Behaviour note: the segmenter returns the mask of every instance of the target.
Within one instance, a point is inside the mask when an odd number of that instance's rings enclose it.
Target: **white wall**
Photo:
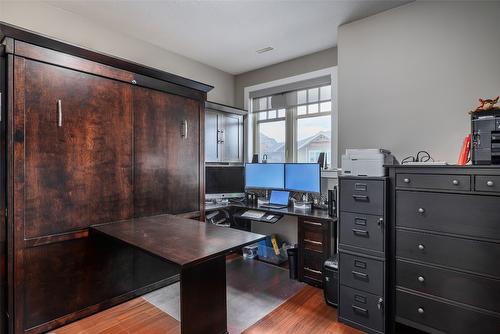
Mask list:
[[[39,1],[8,1],[0,0],[0,21],[19,26],[61,40],[100,52],[126,59],[146,65],[211,85],[215,87],[208,95],[208,100],[230,105],[234,104],[234,76],[222,71],[188,58],[104,27],[86,18]]]
[[[427,150],[437,159],[455,163],[464,137],[470,130],[470,120],[468,112],[476,106],[478,97],[495,97],[500,94],[500,2],[418,1],[340,27],[338,35],[339,121],[339,154],[347,148],[370,148],[382,147],[392,150],[399,159],[422,150]]]

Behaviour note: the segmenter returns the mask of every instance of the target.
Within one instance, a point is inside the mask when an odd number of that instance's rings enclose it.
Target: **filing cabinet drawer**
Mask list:
[[[325,248],[324,231],[320,229],[314,229],[304,228],[303,233],[304,233],[303,240],[304,249],[318,252],[323,253]]]
[[[396,290],[396,319],[401,318],[447,333],[460,334],[480,333],[483,334],[498,334],[500,327],[500,317],[485,313],[479,311],[471,308],[461,307],[441,301],[435,300],[405,291]]]
[[[465,235],[469,236],[500,240],[500,197],[492,196],[484,196],[461,194],[432,193],[426,192],[397,191],[396,196],[397,205],[396,208],[396,225],[401,226],[425,230]]]
[[[363,213],[377,215],[383,215],[384,211],[384,187],[385,183],[383,181],[375,180],[365,180],[361,179],[340,179],[340,210],[343,211]]]
[[[479,307],[492,310],[500,313],[500,280],[487,278],[485,277],[452,270],[445,269],[398,260],[396,264],[396,277],[397,285],[406,288],[432,295]]]
[[[398,230],[396,233],[396,257],[415,260],[431,264],[435,264],[469,271],[477,273],[489,275],[500,278],[500,266],[498,262],[500,258],[500,243],[488,242],[416,232]]]
[[[322,283],[323,264],[326,259],[323,254],[319,254],[315,252],[304,250],[303,266],[302,271],[303,269],[303,276],[314,280]]]
[[[341,321],[345,321],[352,322],[356,325],[361,326],[362,329],[368,329],[372,331],[384,332],[385,327],[384,318],[384,300],[379,296],[345,286],[341,286],[338,312]]]
[[[345,212],[340,212],[339,233],[340,247],[344,245],[371,250],[382,253],[385,251],[385,242],[384,237],[385,233],[383,217],[377,216],[353,213]]]
[[[396,179],[396,183],[397,187],[406,188],[432,189],[437,190],[450,190],[471,191],[471,179],[469,175],[451,175],[429,174],[397,174]]]
[[[475,191],[492,192],[496,192],[500,193],[500,176],[488,176],[479,175],[475,176]]]
[[[382,295],[384,294],[384,278],[385,280],[384,269],[385,264],[383,261],[369,258],[357,255],[352,255],[344,252],[340,252],[339,257],[340,282],[343,284],[353,288],[358,289],[375,294]]]

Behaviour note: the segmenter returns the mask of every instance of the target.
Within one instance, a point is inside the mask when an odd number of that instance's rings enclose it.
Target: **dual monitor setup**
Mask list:
[[[320,194],[320,164],[316,163],[248,163],[243,166],[206,166],[206,200],[215,200],[235,198],[244,198],[246,190],[271,190],[270,205],[286,207],[288,205],[289,191]]]

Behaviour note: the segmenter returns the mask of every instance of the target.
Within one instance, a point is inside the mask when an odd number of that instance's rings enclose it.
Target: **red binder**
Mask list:
[[[470,134],[465,137],[459,157],[458,164],[459,165],[466,165],[469,159],[470,148],[471,144],[471,134]]]

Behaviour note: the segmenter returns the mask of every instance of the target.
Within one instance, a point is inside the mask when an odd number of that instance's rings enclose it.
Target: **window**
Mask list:
[[[331,165],[331,117],[332,105],[331,100],[332,86],[324,85],[263,97],[254,98],[252,102],[252,111],[256,114],[254,127],[255,142],[255,151],[261,160],[266,154],[268,162],[317,162],[320,152],[326,152],[328,165]]]

